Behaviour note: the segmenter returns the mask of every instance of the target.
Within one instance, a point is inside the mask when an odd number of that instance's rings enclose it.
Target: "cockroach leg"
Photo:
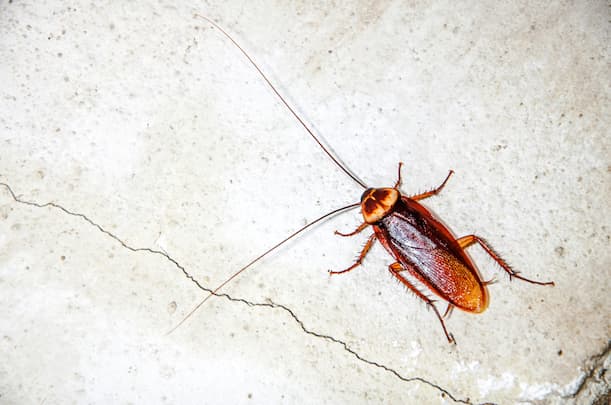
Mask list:
[[[365,222],[364,222],[356,228],[353,232],[347,233],[346,234],[338,231],[337,229],[334,233],[337,235],[344,237],[348,237],[353,236],[359,233],[369,226],[369,224]]]
[[[485,240],[480,237],[476,235],[468,235],[457,239],[458,244],[463,250],[469,246],[477,242],[486,252],[493,259],[509,274],[510,280],[514,277],[519,279],[533,284],[542,285],[555,285],[553,281],[546,282],[542,282],[534,280],[529,279],[522,276],[511,268],[492,248]]]
[[[402,180],[401,171],[403,163],[404,162],[399,162],[398,167],[398,175],[397,180],[393,188],[397,189],[398,188],[401,186]]]
[[[330,275],[346,273],[352,270],[360,265],[371,248],[376,238],[375,232],[368,239],[360,253],[358,258],[354,264],[344,270],[340,271],[333,271],[329,270]]]
[[[497,283],[498,280],[494,277],[491,279],[486,281],[486,280],[481,283],[485,286],[491,285]]]
[[[454,307],[452,304],[448,304],[446,310],[443,315],[443,318],[447,318],[453,311]]]
[[[447,176],[441,185],[432,190],[419,194],[415,196],[411,196],[410,199],[418,201],[429,197],[438,194],[443,189],[447,182],[454,172],[453,170],[450,170]]]
[[[397,261],[389,266],[389,270],[393,276],[397,278],[400,282],[406,286],[428,305],[433,308],[434,311],[440,322],[444,332],[447,338],[449,343],[457,344],[452,334],[447,331],[443,318],[434,304],[434,301],[429,298],[421,292],[411,283],[403,276],[400,273],[407,270],[411,272],[417,272],[414,270],[410,270],[403,267],[404,266]]]

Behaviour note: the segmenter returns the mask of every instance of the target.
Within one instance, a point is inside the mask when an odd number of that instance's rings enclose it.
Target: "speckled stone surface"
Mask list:
[[[0,1],[0,346],[0,404],[127,403],[329,403],[589,403],[608,390],[610,281],[609,12],[605,2],[340,2],[188,2],[54,2]],[[215,285],[294,230],[330,210],[359,200],[362,190],[327,159],[234,46],[194,12],[213,17],[247,49],[287,99],[351,170],[373,186],[393,186],[398,161],[405,162],[403,192],[410,195],[437,185],[452,168],[456,173],[440,196],[424,201],[458,236],[475,233],[486,238],[515,268],[528,277],[557,282],[553,289],[510,280],[477,246],[469,250],[485,279],[494,278],[489,309],[479,316],[455,310],[446,322],[459,344],[449,346],[433,313],[387,274],[392,258],[377,244],[359,269],[331,279],[326,270],[347,268],[361,248],[368,232],[347,240],[333,235],[334,229],[353,230],[362,220],[357,210],[326,221],[261,261],[223,290],[229,297],[213,298],[172,334],[166,335]]]

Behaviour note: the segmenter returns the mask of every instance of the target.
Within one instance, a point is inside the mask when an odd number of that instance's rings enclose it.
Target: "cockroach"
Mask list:
[[[331,160],[345,173],[365,190],[361,196],[360,201],[332,211],[302,227],[248,263],[215,288],[169,332],[175,330],[209,299],[235,278],[278,247],[310,227],[334,215],[360,206],[364,222],[353,231],[348,233],[335,232],[338,236],[351,237],[370,227],[374,230],[367,240],[356,261],[342,271],[328,271],[330,275],[344,274],[360,266],[374,243],[377,239],[395,261],[388,268],[390,274],[431,308],[439,320],[448,342],[455,343],[454,337],[446,328],[444,317],[455,307],[470,313],[481,313],[488,307],[489,299],[486,286],[490,281],[483,281],[474,263],[467,253],[466,248],[476,243],[512,278],[539,285],[554,285],[554,281],[544,282],[532,280],[522,276],[508,265],[482,237],[473,234],[456,238],[449,229],[418,201],[439,194],[453,174],[451,169],[442,184],[429,191],[411,196],[403,195],[400,191],[402,162],[398,166],[398,177],[393,187],[371,188],[351,172],[331,153],[282,96],[246,51],[222,28],[210,18],[196,13],[195,18],[204,19],[231,41],[254,67],[280,100]],[[448,303],[443,317],[436,306],[435,301],[417,287],[414,280]]]

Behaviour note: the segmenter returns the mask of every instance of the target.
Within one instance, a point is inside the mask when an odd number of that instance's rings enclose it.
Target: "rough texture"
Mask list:
[[[0,403],[59,403],[588,403],[608,397],[610,279],[609,38],[608,6],[603,2],[342,2],[218,2],[107,2],[0,1],[0,230]],[[387,268],[392,259],[377,245],[359,269],[330,279],[326,270],[348,267],[368,233],[349,239],[333,236],[333,229],[353,230],[361,220],[357,211],[334,218],[304,234],[246,272],[172,334],[165,334],[219,282],[294,230],[327,211],[358,200],[362,190],[328,160],[234,47],[205,21],[192,18],[196,11],[216,19],[248,50],[292,104],[350,168],[372,186],[392,186],[398,161],[405,161],[404,193],[414,193],[436,186],[452,168],[456,173],[441,195],[426,202],[458,236],[474,232],[486,238],[516,269],[535,279],[556,281],[555,289],[512,282],[477,247],[470,250],[485,279],[494,278],[489,309],[480,316],[454,311],[447,324],[459,343],[449,346],[433,313],[389,277]]]

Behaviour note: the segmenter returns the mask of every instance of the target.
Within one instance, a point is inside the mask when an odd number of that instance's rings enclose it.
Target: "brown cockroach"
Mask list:
[[[453,173],[451,170],[441,185],[432,190],[414,196],[406,196],[400,193],[402,162],[398,168],[398,178],[393,187],[381,188],[371,188],[354,175],[330,152],[281,95],[255,62],[228,33],[210,18],[196,14],[195,17],[204,19],[231,41],[254,67],[280,100],[331,160],[345,173],[364,189],[360,202],[336,209],[311,222],[293,233],[248,263],[211,291],[171,332],[177,328],[211,297],[239,275],[269,253],[308,228],[338,213],[360,206],[364,222],[354,232],[344,233],[336,231],[337,235],[348,237],[353,236],[371,226],[373,230],[358,258],[352,265],[342,271],[329,271],[330,274],[341,274],[349,272],[361,264],[374,242],[378,240],[394,260],[388,269],[391,275],[433,309],[449,342],[455,343],[453,335],[448,332],[441,314],[432,299],[415,285],[414,280],[448,303],[446,314],[455,307],[467,312],[480,313],[487,308],[489,300],[486,286],[489,282],[483,281],[474,263],[464,249],[476,243],[510,276],[533,284],[544,285],[554,285],[554,281],[544,282],[532,280],[522,276],[511,268],[491,247],[484,239],[476,235],[469,235],[457,238],[453,236],[452,232],[425,207],[419,201],[437,194],[441,191]]]

